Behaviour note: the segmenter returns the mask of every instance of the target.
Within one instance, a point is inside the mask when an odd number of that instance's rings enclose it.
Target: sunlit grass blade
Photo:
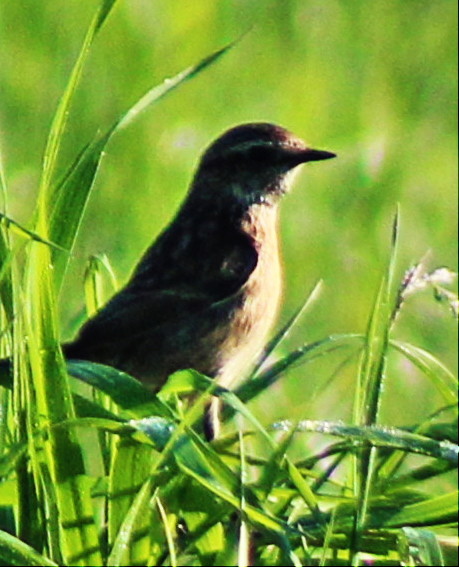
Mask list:
[[[258,373],[256,377],[246,382],[236,389],[235,393],[243,402],[247,402],[253,399],[281,378],[284,371],[288,368],[296,363],[306,364],[318,357],[323,356],[337,349],[342,348],[357,341],[360,342],[363,336],[356,334],[344,334],[342,335],[332,335],[321,340],[307,344],[295,350]],[[226,410],[223,415],[228,416],[232,414],[231,410]]]
[[[456,522],[458,515],[458,492],[456,491],[450,493],[426,499],[422,501],[403,507],[399,512],[394,514],[386,523],[386,527],[401,527],[409,525],[414,526],[426,526],[438,524]]]
[[[100,564],[101,560],[97,531],[95,527],[89,490],[83,475],[85,470],[80,446],[75,432],[59,429],[53,429],[53,425],[74,417],[74,410],[64,360],[59,348],[54,294],[49,267],[51,261],[49,247],[36,243],[30,252],[28,293],[31,300],[26,326],[29,337],[28,351],[34,385],[25,382],[23,386],[32,400],[29,388],[33,388],[36,394],[36,410],[32,404],[29,408],[29,421],[39,425],[44,431],[48,431],[47,440],[40,444],[40,451],[44,451],[45,463],[41,464],[32,460],[33,466],[42,468],[45,464],[50,476],[58,512],[59,532],[62,538],[60,551],[68,564]]]
[[[49,485],[46,497],[57,508],[53,518],[57,525],[48,533],[52,536],[51,555],[68,564],[81,565],[102,563],[92,503],[89,490],[88,479],[84,477],[85,468],[79,440],[74,431],[52,427],[75,416],[64,360],[59,345],[59,341],[54,284],[51,272],[52,258],[49,247],[41,243],[32,242],[26,268],[27,309],[24,313],[25,330],[28,336],[28,355],[32,372],[30,381],[24,374],[21,378],[21,391],[25,392],[29,399],[35,401],[27,406],[29,428],[38,427],[46,433],[44,440],[39,440],[39,447],[31,447],[31,454],[41,458],[31,458],[31,464],[37,479],[47,474]],[[35,218],[35,231],[43,239],[50,241],[51,189],[70,105],[92,42],[97,32],[115,2],[107,0],[99,4],[99,8],[91,23],[52,122],[44,154]],[[28,436],[33,446],[34,440]]]
[[[66,250],[60,246],[42,237],[35,232],[28,229],[13,219],[4,214],[0,212],[0,224],[8,229],[12,232],[24,238],[36,241],[56,249],[63,252],[66,252]]]
[[[379,414],[389,340],[389,335],[395,311],[394,273],[399,231],[399,213],[397,209],[392,228],[392,236],[390,253],[388,263],[382,278],[370,315],[365,337],[365,344],[362,352],[354,402],[354,422],[358,425],[370,426],[377,423]],[[358,502],[351,554],[353,565],[359,565],[359,558],[357,553],[359,537],[363,530],[373,481],[375,454],[375,449],[368,446],[368,450],[363,450],[355,460],[354,481],[355,494]]]
[[[156,506],[157,506],[164,530],[166,538],[168,551],[169,551],[169,559],[171,567],[177,567],[177,554],[176,547],[174,543],[173,532],[176,526],[172,526],[167,515],[163,505],[156,494],[155,500]]]
[[[401,450],[439,459],[443,459],[457,465],[458,461],[459,446],[450,442],[439,441],[417,434],[392,427],[378,426],[362,426],[346,425],[339,422],[305,420],[298,423],[296,427],[297,432],[306,431],[317,432],[342,437],[353,442],[363,445],[367,443],[375,447]],[[282,422],[277,426],[283,429],[285,424]]]
[[[129,564],[130,553],[130,549],[136,536],[135,532],[139,519],[144,519],[149,517],[150,501],[152,497],[152,483],[151,479],[146,479],[138,492],[133,495],[133,501],[127,512],[121,519],[122,521],[116,534],[112,549],[107,561],[107,566],[112,567],[117,567]]]
[[[47,214],[49,206],[48,200],[50,196],[49,192],[58,157],[58,155],[64,132],[71,102],[82,73],[83,68],[89,54],[91,46],[96,35],[115,4],[116,0],[103,0],[99,5],[98,10],[89,27],[85,37],[77,59],[70,75],[69,80],[62,96],[59,102],[50,130],[44,154],[42,174],[40,185],[40,192],[38,202],[38,208],[39,214]]]
[[[109,547],[113,547],[112,560],[117,553],[115,549],[124,550],[122,562],[117,565],[130,564],[146,564],[150,553],[148,540],[140,534],[148,534],[150,518],[147,509],[149,497],[148,491],[152,485],[148,481],[155,453],[150,445],[139,443],[129,437],[122,437],[117,442],[110,468],[109,483],[108,518],[108,539]],[[125,541],[129,537],[129,546],[121,545],[121,541]],[[127,533],[127,517],[129,525],[130,534]],[[139,513],[141,508],[143,512]]]
[[[32,547],[10,534],[0,530],[0,562],[4,565],[15,566],[48,567],[58,567],[58,564],[52,561],[45,556],[39,553]]]
[[[89,259],[85,270],[84,279],[84,283],[86,306],[88,316],[95,314],[105,302],[107,299],[104,294],[104,290],[105,276],[108,275],[113,292],[118,288],[114,272],[106,256],[93,255]]]

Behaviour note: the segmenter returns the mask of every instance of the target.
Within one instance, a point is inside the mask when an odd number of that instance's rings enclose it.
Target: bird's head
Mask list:
[[[205,198],[237,201],[244,205],[263,202],[273,203],[289,189],[288,174],[302,163],[327,159],[335,157],[334,153],[309,148],[306,143],[282,127],[268,123],[250,123],[237,126],[227,131],[213,142],[204,153],[201,159],[192,188],[195,197]]]

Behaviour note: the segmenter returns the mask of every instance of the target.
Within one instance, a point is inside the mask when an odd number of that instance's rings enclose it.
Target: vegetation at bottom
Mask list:
[[[12,363],[0,362],[0,565],[457,565],[457,492],[452,488],[457,465],[457,379],[444,363],[422,346],[400,339],[396,333],[402,312],[412,309],[411,296],[428,295],[444,308],[444,325],[457,313],[457,298],[451,290],[455,274],[445,267],[430,270],[422,262],[402,267],[403,277],[399,277],[400,226],[404,211],[395,213],[385,261],[380,263],[379,280],[367,311],[365,332],[330,334],[292,349],[285,348],[288,336],[321,298],[321,282],[314,286],[306,300],[274,337],[244,383],[233,393],[217,386],[191,369],[174,374],[156,395],[133,378],[112,368],[87,362],[65,361],[60,350],[58,302],[84,212],[108,142],[150,107],[187,81],[202,74],[237,44],[226,45],[162,84],[153,87],[108,127],[82,146],[62,173],[62,148],[70,131],[66,128],[72,102],[95,38],[104,27],[116,0],[100,1],[61,97],[48,134],[33,217],[30,228],[2,211],[0,229],[1,354]],[[257,399],[275,394],[292,367],[307,377],[318,365],[334,367],[322,395],[334,399],[342,376],[353,375],[353,386],[341,403],[348,407],[349,420],[296,418],[275,422],[258,412]],[[103,302],[104,282],[116,286],[110,264],[103,256],[89,261],[84,285],[89,313]],[[202,439],[202,415],[211,395],[220,396],[224,403],[222,436],[210,444]],[[410,385],[413,395],[393,396],[393,383],[411,382],[413,373],[435,391],[429,413],[418,407],[415,382]],[[389,404],[393,412],[417,416],[409,426],[396,426],[385,419],[384,407]],[[9,189],[2,171],[0,200],[6,205]]]

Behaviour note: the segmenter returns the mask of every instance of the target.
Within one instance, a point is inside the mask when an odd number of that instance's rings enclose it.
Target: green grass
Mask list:
[[[452,309],[458,302],[450,287],[451,272],[431,267],[453,263],[450,146],[453,135],[448,119],[452,54],[445,50],[455,3],[353,2],[349,4],[298,2],[264,4],[265,14],[244,7],[245,20],[233,4],[203,2],[200,14],[184,4],[182,18],[165,3],[159,3],[165,35],[174,47],[193,35],[186,55],[199,62],[157,88],[149,76],[140,86],[138,62],[148,70],[150,56],[161,62],[161,42],[146,49],[155,17],[123,2],[104,1],[91,21],[88,2],[77,8],[88,30],[81,48],[83,26],[70,26],[75,8],[67,7],[54,42],[45,41],[54,16],[48,8],[35,14],[33,3],[1,9],[7,46],[22,46],[24,65],[32,64],[32,46],[39,41],[41,57],[34,62],[44,72],[48,63],[59,78],[49,89],[60,97],[53,121],[49,100],[22,121],[48,137],[42,164],[34,167],[34,139],[19,128],[8,128],[1,193],[5,213],[0,226],[1,349],[14,360],[13,389],[3,372],[0,393],[0,563],[7,565],[361,565],[368,559],[379,565],[455,565],[457,502],[453,481],[458,462],[454,437],[458,384],[452,372]],[[284,220],[288,293],[285,302],[291,312],[309,286],[308,298],[269,344],[251,379],[234,393],[216,389],[224,401],[226,426],[223,436],[211,445],[200,437],[202,411],[213,384],[192,371],[174,374],[156,397],[130,377],[112,369],[88,363],[64,363],[60,349],[61,325],[81,308],[84,292],[90,313],[117,284],[111,266],[127,262],[138,236],[160,230],[160,218],[184,192],[184,168],[191,164],[180,137],[204,138],[216,125],[261,118],[311,129],[317,141],[339,152],[343,167],[328,173],[310,168],[307,219],[300,189],[292,195]],[[0,80],[9,87],[1,119],[8,126],[15,115],[12,94],[29,97],[28,80],[41,84],[39,75],[17,77],[4,66]],[[128,244],[88,263],[85,286],[74,273],[80,249],[97,252],[99,231]],[[149,198],[139,188],[151,179],[165,181],[147,216],[140,214]],[[19,146],[30,149],[25,185],[17,184]],[[152,138],[142,111],[162,100]],[[131,104],[129,111],[112,113],[108,99],[122,94]],[[31,221],[24,221],[23,200],[37,184]],[[220,48],[242,33],[240,20],[259,24],[231,48]],[[65,46],[77,62],[60,72],[59,48]],[[429,246],[435,258],[407,271]],[[165,75],[176,65],[177,50],[170,48]],[[124,155],[140,135],[130,156],[138,160],[135,172]],[[100,167],[106,148],[120,158]],[[97,58],[114,64],[107,77],[97,64]],[[113,72],[112,89],[95,88]],[[97,134],[87,134],[85,120],[95,120]],[[192,404],[186,399],[190,390],[203,392]],[[101,202],[99,194],[108,185],[114,185]],[[306,283],[324,276],[325,286]],[[125,83],[139,94],[126,96]],[[354,203],[356,189],[366,195]],[[289,109],[279,111],[278,99]],[[187,117],[178,110],[189,106]],[[177,87],[174,97],[163,97]],[[282,82],[290,87],[286,98]]]

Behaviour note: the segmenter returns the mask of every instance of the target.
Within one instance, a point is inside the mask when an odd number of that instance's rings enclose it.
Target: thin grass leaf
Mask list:
[[[167,546],[169,553],[169,559],[171,567],[177,567],[177,554],[172,533],[173,529],[170,524],[165,510],[160,500],[157,495],[156,495],[154,500],[158,509],[161,520],[163,525],[166,538]]]
[[[115,554],[121,552],[121,539],[125,542],[129,537],[129,546],[125,549],[124,562],[118,565],[146,564],[150,553],[149,542],[144,534],[148,534],[150,517],[147,507],[152,486],[149,480],[155,453],[150,445],[139,443],[130,437],[119,439],[114,452],[110,469],[109,482],[108,517],[108,539],[109,547],[113,546],[114,553],[112,559],[115,560]],[[129,518],[128,525],[125,521]],[[114,548],[119,548],[118,552]]]
[[[239,386],[235,391],[238,398],[245,403],[252,400],[280,379],[284,371],[295,363],[307,364],[318,357],[323,356],[334,350],[345,347],[348,342],[360,341],[362,336],[358,334],[343,334],[341,335],[332,335],[316,342],[307,344],[293,351],[281,359],[275,362],[252,379]],[[223,418],[229,418],[234,412],[226,408],[223,412]]]
[[[374,302],[366,331],[365,344],[362,354],[359,371],[354,403],[354,422],[358,425],[370,426],[377,423],[379,414],[389,339],[389,335],[395,311],[396,298],[392,294],[399,227],[399,211],[397,210],[393,223],[391,247],[389,260]],[[375,471],[375,451],[374,447],[362,452],[354,462],[354,488],[358,503],[351,548],[351,561],[353,565],[359,565],[359,558],[357,552],[359,545],[358,541],[363,530]]]
[[[196,435],[191,432],[192,438],[182,437],[174,448],[174,457],[182,471],[224,501],[228,503],[237,510],[240,510],[239,478],[228,468],[214,451]],[[286,525],[264,512],[253,492],[246,487],[246,516],[253,522],[279,537],[285,533]]]
[[[113,129],[113,132],[123,129],[129,125],[136,119],[153,103],[158,101],[175,89],[184,82],[190,80],[212,64],[234,46],[241,39],[240,38],[228,44],[202,59],[199,63],[189,67],[171,78],[167,79],[160,85],[154,87],[146,92],[117,122]]]
[[[455,405],[450,408],[454,411],[453,422],[442,423],[434,422],[442,411],[436,412],[421,424],[411,429],[413,433],[418,434],[440,442],[454,446],[457,439],[458,426],[456,418],[457,412],[457,406]],[[381,486],[388,484],[392,485],[401,481],[400,477],[395,478],[396,473],[401,467],[405,461],[407,453],[400,452],[396,451],[389,455],[380,466],[378,472],[378,485]],[[412,473],[414,481],[415,475],[419,474],[419,480],[425,475],[434,474],[434,470],[447,470],[448,468],[456,466],[453,461],[449,460],[446,463],[441,460],[436,460],[432,465],[424,468],[423,472],[413,469],[405,477],[405,482]]]
[[[7,322],[8,322],[10,326],[14,319],[14,290],[12,268],[12,261],[14,257],[10,247],[8,236],[4,228],[0,226],[0,301],[5,313]]]
[[[400,341],[391,340],[389,345],[401,353],[430,379],[443,397],[448,405],[456,405],[458,401],[457,388],[457,379],[447,367],[431,354],[419,347]]]
[[[89,258],[84,275],[84,285],[86,305],[87,315],[91,316],[97,312],[106,301],[106,297],[104,297],[104,274],[108,276],[113,291],[116,291],[118,286],[115,275],[106,255],[93,255]]]
[[[335,517],[337,512],[336,507],[332,512],[330,520],[327,525],[324,541],[321,552],[319,563],[319,567],[325,567],[328,563],[327,559],[327,555],[330,550],[330,546],[334,531]]]
[[[442,476],[444,478],[445,473],[456,470],[458,465],[452,460],[442,460],[438,459],[431,463],[420,466],[412,469],[406,474],[400,474],[395,477],[391,477],[388,479],[383,477],[377,484],[378,491],[383,492],[389,488],[393,489],[413,486],[417,486],[420,482],[425,481],[438,479],[439,482]]]
[[[200,484],[220,499],[230,504],[235,510],[239,510],[239,500],[237,495],[229,491],[218,483],[215,480],[206,467],[199,466],[195,458],[192,464],[189,459],[182,459],[182,455],[179,455],[180,468],[184,474],[194,479]],[[286,525],[261,510],[251,505],[247,504],[245,510],[245,514],[247,518],[260,528],[266,530],[272,534],[277,538],[283,538],[286,530]]]
[[[110,554],[107,560],[107,567],[119,567],[123,565],[131,565],[130,560],[130,556],[132,543],[136,536],[135,532],[139,519],[144,519],[149,517],[150,502],[152,497],[152,481],[150,477],[143,484],[133,499],[132,505],[128,509],[127,513],[124,515]]]
[[[357,403],[354,412],[356,424],[364,425],[371,425],[377,422],[378,416],[382,383],[389,339],[389,333],[392,322],[391,316],[393,311],[393,299],[391,295],[396,256],[399,216],[397,211],[394,221],[391,250],[388,265],[382,279],[370,316],[365,337],[365,347],[362,354],[357,393]]]
[[[38,203],[38,211],[46,214],[49,207],[48,200],[50,196],[49,191],[51,186],[51,182],[56,166],[58,155],[64,132],[71,102],[82,73],[83,68],[89,54],[91,46],[96,35],[108,16],[116,1],[117,0],[103,0],[99,5],[98,10],[93,19],[88,29],[78,56],[71,73],[66,87],[57,107],[50,130],[44,154],[43,164]]]
[[[343,437],[363,445],[367,443],[375,447],[395,449],[444,460],[457,465],[458,461],[459,446],[448,441],[437,441],[424,436],[392,427],[380,426],[362,426],[346,425],[339,422],[305,420],[298,423],[296,427],[297,431],[303,431],[318,432]],[[285,429],[284,422],[280,422],[276,427]]]
[[[215,452],[194,433],[190,432],[193,442],[184,436],[174,449],[174,455],[181,470],[186,474],[197,480],[200,484],[237,509],[240,505],[238,495],[238,481],[234,474],[221,460]],[[299,560],[292,551],[285,534],[289,529],[287,524],[278,523],[272,515],[265,512],[254,493],[246,485],[244,489],[245,501],[245,516],[257,526],[269,532],[281,549],[283,549],[294,565],[300,565]]]
[[[436,566],[440,567],[445,565],[441,548],[435,534],[428,530],[419,529],[408,527],[404,527],[398,539],[398,546],[401,560],[403,564],[410,567],[423,566]]]
[[[276,447],[270,456],[269,460],[265,462],[261,469],[261,477],[258,482],[258,487],[262,490],[265,497],[265,499],[273,489],[276,481],[278,480],[279,474],[282,468],[282,462],[286,458],[286,454],[295,436],[295,430],[293,427]]]
[[[299,496],[303,499],[305,503],[311,512],[314,519],[318,525],[325,524],[324,518],[321,512],[316,498],[307,481],[303,477],[298,468],[288,459],[286,459],[286,464],[290,479],[298,491]]]
[[[301,306],[296,311],[287,322],[272,339],[268,342],[258,360],[252,372],[252,376],[256,376],[259,369],[270,355],[289,335],[292,329],[310,306],[318,297],[322,289],[323,283],[320,279],[314,286]]]
[[[240,484],[241,495],[240,493],[240,508],[242,515],[240,520],[238,550],[238,567],[248,567],[250,564],[250,546],[249,542],[250,538],[248,526],[244,519],[246,501],[244,488],[245,486],[247,473],[245,455],[244,438],[241,431],[238,432],[239,440]]]
[[[28,229],[13,219],[4,214],[0,212],[0,224],[12,232],[24,238],[38,242],[60,251],[67,252],[64,248],[42,237],[35,232]]]

